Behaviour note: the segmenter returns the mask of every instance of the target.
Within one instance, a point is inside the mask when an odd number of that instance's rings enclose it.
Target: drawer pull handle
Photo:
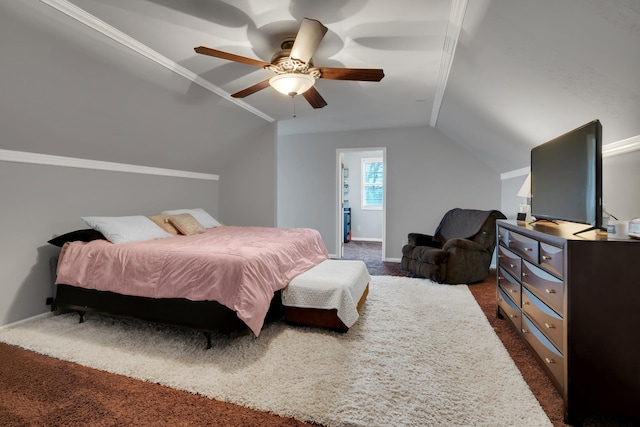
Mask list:
[[[553,329],[555,328],[554,325],[548,323],[544,323],[544,326],[548,329]]]
[[[528,305],[531,303],[528,301],[523,301],[522,305],[523,304],[524,305]]]
[[[550,260],[553,258],[550,256],[543,255],[542,258],[545,261]]]
[[[513,314],[510,314],[509,317],[512,318],[516,318],[517,316]]]
[[[523,335],[524,334],[529,332],[527,330],[523,328],[522,331]]]
[[[518,292],[514,289],[509,289],[509,292],[512,293],[516,293]]]
[[[556,293],[556,291],[552,289],[547,289],[549,288],[545,289],[545,292],[548,294],[552,294]]]
[[[526,252],[533,251],[533,248],[527,247],[524,248],[524,249]]]
[[[508,239],[508,243],[510,243],[510,244],[514,242],[512,239]]]
[[[546,358],[544,359],[546,363],[550,364],[554,364],[556,362],[552,359],[550,358]]]
[[[514,268],[517,267],[513,264],[511,263],[509,264],[510,268]]]
[[[522,275],[523,279],[525,277],[528,277],[528,274],[525,272],[523,272]]]

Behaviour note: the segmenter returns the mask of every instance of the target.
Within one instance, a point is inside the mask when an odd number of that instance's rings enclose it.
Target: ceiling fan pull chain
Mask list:
[[[295,95],[291,95],[293,110],[292,118],[296,118],[295,103]]]

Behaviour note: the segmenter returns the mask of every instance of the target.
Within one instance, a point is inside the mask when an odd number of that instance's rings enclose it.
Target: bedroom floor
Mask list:
[[[353,240],[343,245],[343,259],[348,260],[360,260],[364,261],[371,275],[382,275],[405,276],[410,276],[400,269],[400,264],[395,262],[382,262],[382,242],[354,241]]]

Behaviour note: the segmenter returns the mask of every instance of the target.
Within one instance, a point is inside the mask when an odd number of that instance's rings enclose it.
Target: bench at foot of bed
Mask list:
[[[364,262],[349,260],[326,260],[293,279],[282,291],[282,301],[284,308],[285,321],[292,324],[323,327],[345,332],[357,321],[360,309],[367,297],[371,278]]]

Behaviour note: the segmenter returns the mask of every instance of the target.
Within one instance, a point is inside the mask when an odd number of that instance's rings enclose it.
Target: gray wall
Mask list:
[[[233,155],[226,157],[226,162],[219,168],[220,182],[220,217],[224,224],[235,225],[276,226],[276,142],[275,126],[270,123],[266,123],[255,132],[246,136],[245,141],[237,141],[241,148],[234,151]]]
[[[382,158],[384,152],[380,151],[348,151],[344,153],[344,166],[349,168],[349,194],[344,198],[349,200],[351,210],[352,240],[382,241],[383,233],[383,210],[361,210],[361,185],[362,175],[361,159],[376,157]]]
[[[621,220],[627,220],[640,217],[640,170],[640,150],[616,156],[605,157],[603,160],[603,202],[610,213]]]
[[[430,127],[403,128],[296,135],[281,135],[278,140],[277,154],[278,158],[278,225],[283,227],[302,226],[319,229],[330,254],[337,254],[338,173],[336,153],[338,149],[381,147],[387,147],[387,209],[385,245],[387,260],[398,260],[401,256],[401,248],[409,232],[433,232],[446,211],[455,207],[486,209],[498,209],[501,201],[500,176],[438,131]]]
[[[0,270],[2,277],[2,297],[0,301],[0,324],[5,324],[48,311],[50,307],[45,305],[46,298],[53,295],[49,265],[49,258],[58,253],[59,249],[47,243],[52,237],[70,231],[87,227],[79,218],[84,215],[112,215],[155,214],[163,210],[187,207],[201,207],[210,212],[214,217],[218,215],[218,182],[206,180],[105,171],[0,161],[0,216],[3,226],[2,238],[0,242]]]
[[[0,244],[0,272],[2,279],[0,298],[0,325],[47,311],[44,300],[51,295],[48,260],[54,249],[45,243],[54,235],[85,226],[78,218],[82,215],[104,215],[153,214],[165,209],[201,206],[225,224],[275,225],[276,220],[275,124],[257,116],[86,27],[40,1],[23,2],[0,1],[0,95],[0,149],[220,175],[220,181],[211,181],[93,170],[0,161],[0,210],[4,231]]]

